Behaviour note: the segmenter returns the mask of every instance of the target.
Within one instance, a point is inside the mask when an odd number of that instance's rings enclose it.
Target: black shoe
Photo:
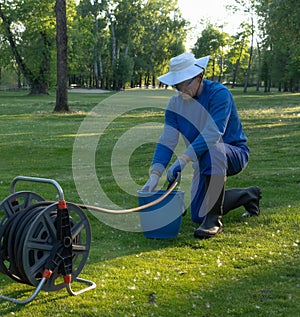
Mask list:
[[[242,217],[247,218],[245,217],[259,216],[260,213],[259,202],[262,197],[260,188],[255,186],[252,186],[247,189],[249,192],[250,197],[251,195],[251,200],[246,204],[244,204],[244,209],[245,207],[246,211],[242,216]]]
[[[199,228],[194,231],[194,237],[201,239],[205,239],[213,237],[218,233],[222,232],[222,223],[221,221],[223,213],[223,205],[225,190],[226,177],[218,175],[213,175],[215,181],[218,181],[218,184],[222,184],[221,190],[217,199],[206,215],[204,219]],[[205,183],[206,193],[208,193],[208,205],[209,207],[209,199],[213,199],[212,194],[207,192],[208,187],[209,189],[209,184],[211,180],[211,176],[206,176]]]
[[[197,229],[194,230],[194,237],[196,238],[203,239],[207,239],[213,237],[218,234],[222,232],[222,224],[219,220],[219,226],[215,226],[211,228],[201,228],[201,226]]]

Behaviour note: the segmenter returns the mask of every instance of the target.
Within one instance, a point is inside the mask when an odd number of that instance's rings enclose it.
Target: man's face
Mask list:
[[[196,77],[194,77],[194,78],[186,80],[173,86],[174,88],[180,92],[182,92],[186,90],[193,83]]]
[[[195,97],[198,91],[202,80],[202,76],[200,75],[198,75],[190,79],[184,81],[180,83],[173,86],[181,95],[182,93],[183,98],[186,99],[193,97]]]

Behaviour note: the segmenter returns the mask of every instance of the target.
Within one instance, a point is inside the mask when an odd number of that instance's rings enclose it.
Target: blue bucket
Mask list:
[[[140,212],[140,223],[145,237],[149,238],[158,239],[162,239],[173,238],[177,237],[181,226],[183,213],[185,212],[184,196],[184,192],[177,190],[173,190],[167,197],[157,204],[151,207],[146,208]],[[160,190],[156,192],[148,192],[138,191],[138,200],[139,206],[147,204],[161,197],[161,196],[167,192],[164,190]]]

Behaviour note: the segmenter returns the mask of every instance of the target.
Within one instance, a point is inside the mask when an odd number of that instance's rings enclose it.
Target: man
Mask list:
[[[191,216],[193,221],[200,224],[199,228],[194,231],[194,236],[198,238],[211,238],[222,231],[221,217],[231,210],[243,205],[246,210],[245,216],[259,216],[259,201],[261,197],[261,192],[259,188],[254,186],[247,188],[236,188],[225,191],[226,177],[238,174],[247,166],[249,155],[249,149],[246,144],[247,138],[243,130],[232,95],[226,87],[218,83],[203,78],[210,57],[208,56],[196,59],[192,53],[184,53],[171,59],[168,73],[157,78],[164,84],[173,86],[179,93],[171,98],[166,109],[164,129],[156,147],[152,162],[149,179],[142,189],[146,191],[154,191],[162,174],[169,164],[178,141],[179,135],[182,135],[187,148],[167,170],[167,179],[171,184],[188,163],[192,162],[194,171],[191,189]]]

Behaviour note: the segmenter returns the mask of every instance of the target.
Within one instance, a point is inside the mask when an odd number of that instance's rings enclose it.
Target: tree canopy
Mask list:
[[[157,0],[69,0],[67,4],[66,13],[68,41],[68,64],[67,77],[69,86],[91,87],[118,90],[127,87],[157,86],[157,76],[167,71],[170,58],[185,51],[185,42],[190,27],[188,21],[183,18],[176,0],[167,1]],[[255,85],[259,88],[263,84],[267,92],[272,87],[292,91],[300,91],[300,38],[294,34],[299,34],[300,2],[295,0],[235,0],[236,6],[232,7],[236,12],[244,11],[245,20],[235,34],[226,34],[220,26],[205,22],[199,23],[202,30],[192,50],[196,57],[211,55],[211,61],[206,73],[209,78],[234,86]],[[29,85],[31,93],[48,93],[48,89],[57,86],[57,62],[55,0],[7,0],[0,2],[0,86],[2,73],[16,72],[19,86]]]

